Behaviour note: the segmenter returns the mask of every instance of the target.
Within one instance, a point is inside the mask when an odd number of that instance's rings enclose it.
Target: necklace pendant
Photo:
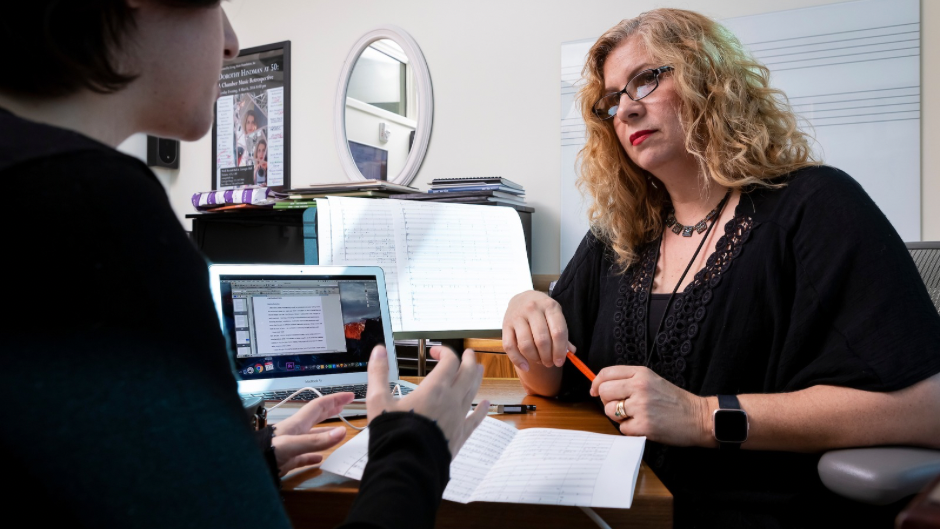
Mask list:
[[[680,224],[676,223],[676,224],[672,226],[671,230],[673,233],[678,235],[682,232],[684,227]]]
[[[681,235],[684,237],[691,237],[693,233],[694,227],[690,226],[686,226],[680,231],[682,231]]]
[[[696,224],[694,228],[696,232],[700,234],[704,232],[707,228],[707,224],[705,220],[703,220]]]

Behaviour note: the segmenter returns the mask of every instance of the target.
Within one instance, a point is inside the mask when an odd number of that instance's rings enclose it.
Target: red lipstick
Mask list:
[[[630,135],[629,140],[633,146],[638,145],[644,141],[646,137],[655,132],[655,130],[642,130],[634,133]]]

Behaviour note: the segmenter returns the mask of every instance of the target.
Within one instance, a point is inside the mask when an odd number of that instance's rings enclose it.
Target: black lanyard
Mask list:
[[[723,210],[731,195],[729,190],[718,206],[718,213],[709,225],[705,233],[703,238],[692,257],[669,297],[655,333],[650,339],[652,343],[649,349],[647,359],[645,366],[649,366],[654,352],[657,350],[657,338],[661,331],[663,323],[667,316],[674,297],[687,274],[695,261],[716,223],[720,220]],[[657,247],[655,258],[655,262],[658,263],[665,234],[665,229],[663,234],[660,238]],[[650,308],[648,305],[647,310],[647,318],[650,318]],[[652,281],[649,289],[652,290]],[[652,293],[647,297],[652,298]],[[654,280],[655,278],[655,268],[654,270]]]

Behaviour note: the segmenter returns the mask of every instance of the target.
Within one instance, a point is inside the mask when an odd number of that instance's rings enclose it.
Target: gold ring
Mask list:
[[[620,401],[619,401],[616,407],[615,416],[618,417],[626,417],[626,415],[624,409],[624,405],[625,399]]]

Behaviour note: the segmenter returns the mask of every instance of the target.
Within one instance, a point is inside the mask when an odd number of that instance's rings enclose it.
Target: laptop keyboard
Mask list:
[[[316,389],[324,395],[343,392],[351,392],[355,394],[355,398],[361,399],[366,397],[367,387],[366,383],[361,385],[333,386]],[[262,397],[266,401],[275,401],[279,402],[289,397],[294,392],[289,390],[275,391],[244,394],[256,397]],[[309,401],[318,398],[316,394],[310,391],[304,391],[293,397],[290,401]],[[409,394],[413,389],[409,387],[401,386],[400,388],[403,396]],[[395,388],[396,384],[390,382],[389,387],[389,391],[397,395]]]

